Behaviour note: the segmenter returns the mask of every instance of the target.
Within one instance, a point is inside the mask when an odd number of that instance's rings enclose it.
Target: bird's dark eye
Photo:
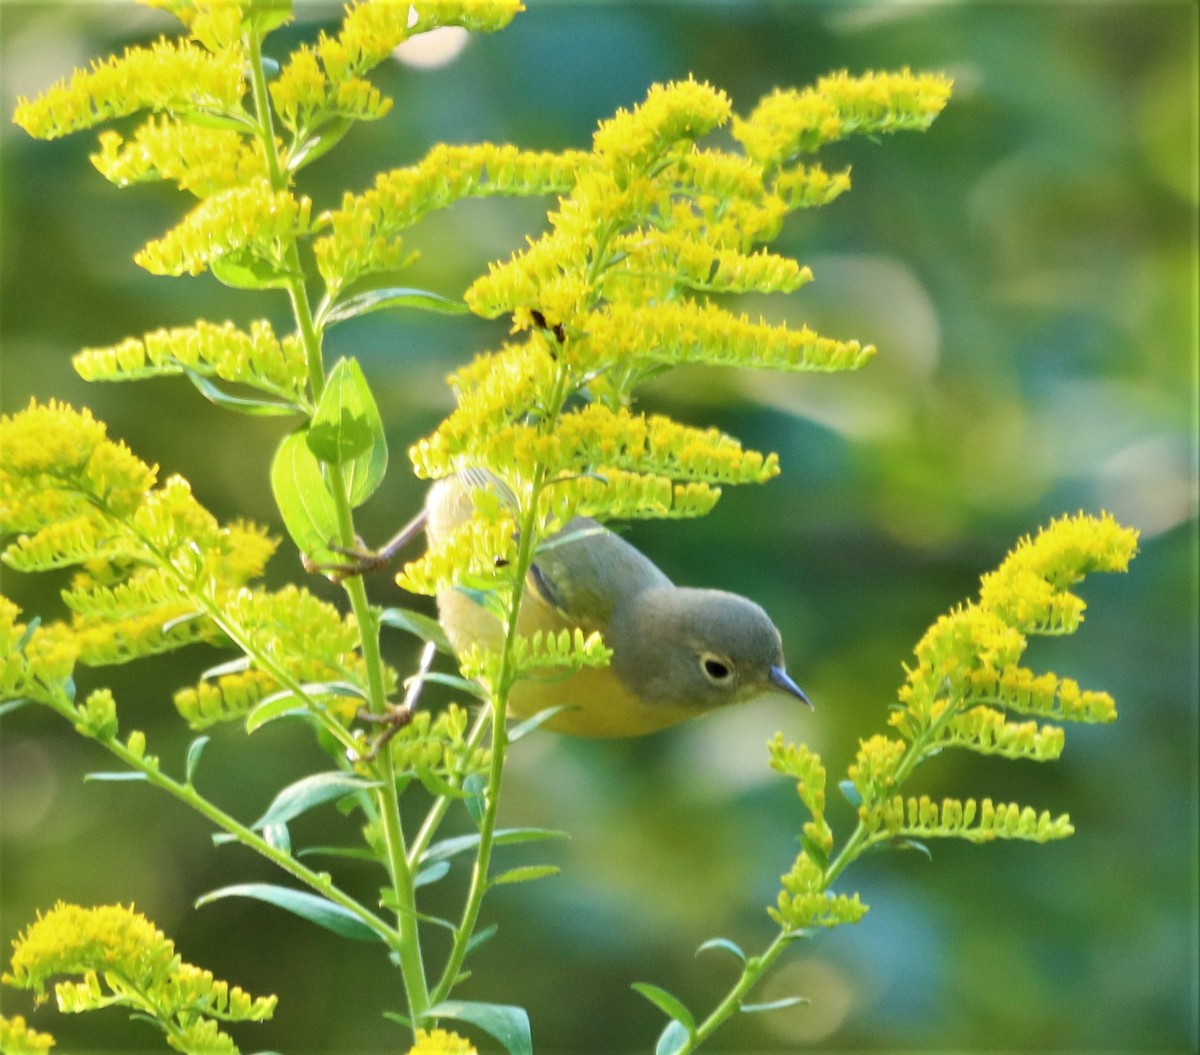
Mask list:
[[[700,658],[701,668],[705,676],[713,683],[722,683],[728,680],[732,674],[732,668],[728,661],[709,653],[705,653]]]

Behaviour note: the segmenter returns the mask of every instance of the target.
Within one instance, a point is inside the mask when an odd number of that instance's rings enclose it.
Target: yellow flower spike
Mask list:
[[[875,134],[926,129],[944,107],[949,98],[952,82],[942,74],[914,74],[906,69],[896,73],[870,73],[854,78],[843,72],[819,79],[817,86],[804,89],[778,89],[763,98],[746,119],[734,117],[733,134],[750,156],[768,169],[781,166],[799,154],[813,152],[828,143],[853,134]]]
[[[470,1042],[455,1033],[439,1029],[430,1031],[416,1030],[416,1042],[406,1055],[477,1055],[477,1050]]]
[[[37,1055],[50,1050],[55,1044],[54,1036],[37,1031],[28,1026],[22,1016],[9,1017],[0,1015],[0,1051],[8,1055]]]
[[[274,191],[267,179],[256,179],[213,195],[203,200],[177,225],[160,238],[147,243],[134,257],[136,263],[153,274],[166,275],[199,274],[220,258],[240,250],[248,250],[261,260],[279,270],[283,270],[280,243],[311,230],[311,202],[305,197],[297,198],[287,191]]]
[[[13,120],[34,138],[52,139],[146,109],[178,114],[203,112],[229,114],[239,113],[244,92],[244,56],[236,48],[216,54],[189,42],[163,39],[148,47],[127,48],[122,56],[94,61],[90,69],[75,72],[69,83],[62,79],[33,100],[19,98]]]
[[[161,180],[175,183],[179,188],[202,198],[257,178],[267,178],[267,162],[257,141],[231,129],[207,128],[188,121],[161,115],[149,119],[137,129],[129,141],[113,130],[104,131],[99,138],[100,150],[91,155],[91,161],[104,177],[121,188],[136,183]]]
[[[219,324],[198,320],[193,326],[154,330],[140,338],[129,338],[115,345],[84,349],[72,359],[75,370],[87,381],[133,380],[147,377],[180,375],[189,369],[200,375],[248,385],[299,403],[305,399],[307,373],[303,348],[295,335],[277,338],[269,322],[262,320],[252,323],[248,331],[240,329],[230,322]]]
[[[602,122],[593,139],[594,152],[622,170],[641,170],[681,139],[695,140],[726,122],[731,114],[730,102],[724,92],[689,78],[685,81],[652,85],[644,101],[631,111],[621,110],[610,120]]]

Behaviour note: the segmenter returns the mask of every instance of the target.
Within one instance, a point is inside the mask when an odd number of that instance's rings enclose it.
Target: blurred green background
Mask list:
[[[651,980],[704,1010],[733,978],[733,961],[694,949],[716,934],[759,948],[772,929],[763,912],[794,854],[803,813],[790,785],[767,770],[765,742],[776,729],[819,750],[836,781],[863,737],[882,729],[912,645],[935,616],[968,595],[1018,537],[1062,512],[1109,510],[1144,534],[1132,574],[1088,581],[1089,619],[1076,637],[1035,643],[1028,663],[1115,693],[1122,715],[1116,727],[1070,729],[1062,762],[1043,767],[948,754],[918,772],[912,791],[1015,799],[1071,813],[1078,835],[1054,846],[936,844],[932,863],[915,854],[873,855],[844,877],[873,908],[863,923],[805,943],[759,995],[806,994],[811,1005],[733,1021],[712,1051],[852,1050],[1197,1051],[1197,8],[1193,3],[1001,4],[532,3],[513,25],[434,71],[392,66],[378,78],[398,105],[306,173],[305,189],[321,208],[442,141],[506,140],[538,148],[585,147],[597,121],[640,100],[651,83],[693,74],[727,89],[742,113],[775,85],[804,85],[830,69],[939,68],[956,78],[955,98],[928,134],[842,144],[822,155],[826,166],[854,165],[855,189],[830,207],[792,218],[778,247],[813,267],[817,282],[793,297],[747,303],[746,310],[879,345],[880,355],[861,375],[791,377],[688,370],[644,392],[643,404],[781,452],[785,475],[763,489],[731,491],[704,522],[633,525],[628,533],[679,582],[729,588],[759,599],[783,629],[791,670],[817,703],[816,715],[756,705],[634,742],[579,742],[544,734],[522,741],[511,758],[502,823],[566,828],[573,840],[542,849],[563,876],[494,893],[484,907],[499,934],[475,956],[462,997],[526,1005],[538,1052],[651,1051],[662,1017],[629,984]],[[345,942],[250,901],[191,909],[197,895],[231,881],[278,878],[246,852],[212,847],[205,823],[145,787],[81,782],[107,758],[49,715],[27,709],[5,717],[0,733],[0,944],[60,898],[87,904],[133,901],[176,940],[182,955],[253,991],[281,995],[276,1021],[237,1033],[243,1051],[368,1053],[405,1050],[402,1032],[379,1014],[400,1007],[399,981],[377,949]],[[266,470],[283,422],[240,418],[207,405],[184,380],[87,387],[68,366],[74,350],[196,318],[288,321],[282,297],[234,293],[210,279],[155,280],[130,263],[133,251],[176,219],[184,201],[165,187],[116,191],[87,164],[92,134],[36,144],[6,122],[2,130],[2,409],[53,396],[89,406],[144,458],[186,476],[214,512],[274,523]],[[358,521],[367,539],[383,539],[421,500],[402,453],[450,408],[444,373],[504,337],[504,323],[398,314],[365,318],[331,333],[329,355],[358,355],[380,401],[392,449],[392,473]],[[168,19],[132,5],[2,4],[3,111],[78,65],[161,31]],[[457,295],[475,274],[543,226],[546,202],[470,202],[420,228],[414,283]],[[300,728],[268,727],[248,743],[236,729],[218,730],[200,773],[201,787],[244,819],[257,815],[280,785],[327,765]],[[168,698],[214,659],[187,654],[99,673],[118,693],[125,728],[147,729],[152,750],[178,771],[189,739]],[[117,1015],[69,1019],[44,1008],[32,1017],[69,1052],[156,1050],[154,1033]],[[30,613],[59,613],[58,583],[4,573],[3,590]],[[337,17],[334,5],[311,5],[273,40],[275,54]],[[352,839],[332,810],[298,825],[297,841]],[[461,875],[430,891],[429,911],[451,911],[463,891]],[[302,576],[287,544],[271,564],[274,582]],[[405,603],[384,573],[369,584],[378,603]],[[5,1013],[30,1013],[28,994],[3,991]],[[414,649],[396,638],[390,659],[406,668]],[[366,893],[375,875],[350,871],[345,882]],[[851,811],[838,802],[830,819],[844,835]]]

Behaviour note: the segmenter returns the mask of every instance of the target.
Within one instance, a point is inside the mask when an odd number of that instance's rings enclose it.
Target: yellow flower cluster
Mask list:
[[[977,706],[953,717],[937,740],[948,746],[963,746],[980,754],[1045,761],[1056,760],[1061,754],[1065,740],[1065,733],[1060,727],[1038,725],[1036,721],[1012,722],[1005,720],[1003,712],[984,706]]]
[[[12,602],[0,594],[0,700],[31,699],[41,702],[60,701],[68,696],[68,685],[78,654],[78,645],[61,624],[25,624],[17,621],[21,610]]]
[[[193,729],[203,729],[220,722],[243,717],[263,699],[278,689],[277,679],[258,670],[243,670],[220,675],[211,679],[202,680],[194,686],[178,690],[172,699],[177,710]]]
[[[220,258],[245,250],[253,258],[276,272],[285,272],[285,247],[296,236],[308,233],[311,226],[311,201],[305,197],[296,198],[287,190],[275,191],[267,179],[261,177],[205,198],[176,226],[160,238],[147,243],[134,257],[136,263],[153,274],[166,275],[199,274]]]
[[[130,906],[113,905],[88,908],[59,902],[52,910],[43,914],[16,939],[10,969],[1,979],[5,984],[34,990],[44,996],[46,982],[55,975],[83,973],[92,970],[115,973],[125,978],[143,980],[149,985],[158,986],[170,976],[176,961],[174,945],[160,930]]]
[[[352,120],[374,120],[385,116],[392,108],[392,101],[366,80],[345,72],[341,80],[331,84],[319,60],[320,50],[302,44],[291,56],[269,88],[270,93],[281,122],[299,141],[322,121],[334,117]],[[328,53],[336,53],[335,43],[323,35],[319,47]],[[334,63],[343,60],[338,53]]]
[[[105,178],[120,187],[159,180],[174,182],[179,188],[201,198],[254,179],[267,177],[267,163],[257,142],[232,129],[204,127],[179,119],[163,115],[151,118],[137,128],[129,141],[111,129],[100,134],[98,152],[91,155],[92,162]]]
[[[210,1052],[214,1055],[237,1055],[232,1040],[218,1029],[218,1021],[264,1021],[273,1015],[277,997],[254,998],[237,987],[215,979],[211,973],[181,961],[171,940],[131,906],[111,905],[87,908],[60,902],[16,938],[10,972],[2,977],[6,984],[34,990],[40,1000],[45,998],[46,982],[58,975],[78,976],[78,980],[59,981],[54,989],[60,1011],[71,1013],[118,1005],[156,1020],[174,1036],[181,1050]]]
[[[588,155],[568,151],[562,154],[521,150],[513,146],[486,143],[463,146],[437,145],[417,164],[378,175],[373,188],[358,195],[346,193],[340,207],[321,216],[331,231],[313,243],[318,266],[331,294],[368,272],[393,270],[403,265],[405,257],[399,235],[431,211],[443,209],[465,198],[499,195],[540,195],[567,189],[574,180],[578,164]]]
[[[1074,682],[1037,681],[1035,675],[1015,665],[1026,647],[1026,634],[1060,634],[1073,632],[1082,617],[1084,602],[1066,589],[1093,571],[1124,572],[1137,549],[1137,532],[1120,526],[1111,516],[1092,517],[1081,514],[1052,521],[1033,538],[1023,538],[996,571],[983,576],[979,602],[967,604],[940,618],[916,646],[917,666],[911,669],[899,696],[905,709],[894,713],[892,723],[910,738],[935,720],[935,703],[994,693],[1002,706],[1011,698],[1016,711],[1049,714],[1069,720],[1104,720],[1116,713],[1105,694],[1083,693]]]
[[[211,51],[216,52],[239,46],[247,7],[253,5],[255,0],[170,0],[138,0],[147,6],[165,10],[181,21],[193,37]],[[276,17],[282,20],[281,3],[274,3]],[[289,2],[285,9],[291,9]]]
[[[467,710],[452,702],[447,708],[435,714],[425,710],[415,710],[410,721],[390,741],[389,748],[397,775],[412,775],[435,790],[438,783],[460,778],[467,773],[485,773],[491,757],[489,748],[469,747],[466,741],[470,715]]]
[[[731,104],[726,93],[690,78],[684,81],[653,85],[642,103],[632,111],[621,109],[612,119],[602,122],[593,139],[594,150],[621,176],[643,172],[671,147],[680,141],[695,141],[725,123],[731,115]]]
[[[0,1051],[7,1055],[37,1055],[50,1050],[55,1044],[54,1036],[40,1032],[28,1026],[22,1016],[9,1017],[0,1015]]]
[[[84,349],[74,357],[73,364],[80,376],[89,381],[131,380],[155,376],[177,375],[189,370],[204,376],[214,376],[227,381],[245,384],[298,403],[304,403],[307,374],[303,347],[295,336],[277,337],[268,321],[262,320],[252,323],[248,332],[237,327],[231,321],[220,324],[199,320],[192,326],[158,329],[138,338],[129,338],[115,345]]]
[[[887,837],[919,838],[954,837],[978,844],[1000,838],[1042,842],[1069,837],[1074,830],[1066,814],[1055,817],[1045,810],[1040,812],[1016,803],[994,803],[990,798],[960,800],[946,797],[939,805],[927,796],[905,798],[894,796],[881,802],[870,815],[868,827],[873,832],[886,833]]]
[[[90,69],[74,72],[69,82],[62,79],[33,100],[19,98],[13,121],[35,138],[52,139],[146,109],[181,114],[200,112],[228,115],[239,114],[244,90],[244,55],[236,48],[215,54],[188,41],[174,41],[163,38],[148,47],[129,47],[122,56],[94,61]]]
[[[1111,695],[1105,692],[1082,689],[1074,679],[1060,678],[1052,673],[1038,675],[1023,667],[1009,666],[1000,671],[990,669],[973,672],[971,678],[970,698],[998,704],[1008,711],[1089,723],[1107,723],[1115,720],[1117,716],[1115,703]]]
[[[771,766],[775,769],[796,779],[798,796],[810,812],[811,819],[803,825],[803,834],[826,856],[833,847],[833,833],[825,818],[827,772],[818,755],[805,745],[786,744],[781,733],[777,733],[769,745]]]
[[[154,483],[155,473],[120,443],[107,440],[105,426],[95,420],[87,409],[79,411],[52,399],[47,405],[33,401],[20,413],[0,417],[0,448],[5,452],[0,464],[0,532],[35,530],[49,524],[92,515],[97,508],[117,517],[131,515]]]
[[[869,801],[886,793],[894,785],[897,770],[906,750],[905,743],[877,733],[871,737],[861,741],[855,760],[848,768],[848,776],[865,802]]]
[[[538,631],[531,637],[515,636],[509,654],[514,678],[551,674],[557,678],[586,667],[603,667],[608,665],[612,654],[597,631],[587,634],[577,627],[572,630],[564,629],[557,634]],[[463,675],[475,679],[488,686],[494,686],[497,681],[499,656],[493,651],[473,646],[458,656]]]
[[[406,1055],[477,1055],[477,1050],[470,1042],[455,1033],[439,1029],[430,1031],[416,1030],[416,1042]]]
[[[856,892],[852,895],[834,894],[825,890],[824,870],[804,851],[800,851],[790,872],[781,877],[782,888],[778,895],[776,906],[768,910],[772,918],[791,933],[814,927],[832,927],[860,921],[868,910]]]
[[[493,591],[510,585],[511,575],[505,570],[517,559],[516,525],[510,513],[501,512],[495,517],[481,516],[477,513],[451,532],[435,547],[430,548],[423,556],[405,565],[396,580],[402,588],[414,593],[433,595],[442,589],[459,586],[481,591]]]
[[[854,78],[844,71],[821,78],[815,87],[802,90],[778,89],[763,99],[747,119],[734,118],[733,134],[750,156],[769,168],[789,163],[797,154],[810,153],[827,144],[854,134],[876,134],[926,129],[947,104],[953,83],[941,74],[914,74],[905,69],[895,73],[870,73]]]

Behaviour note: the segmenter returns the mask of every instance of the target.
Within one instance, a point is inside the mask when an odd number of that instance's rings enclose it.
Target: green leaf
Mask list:
[[[457,689],[485,702],[489,699],[487,692],[476,682],[455,675],[439,672],[430,672],[425,674],[422,680],[426,682],[435,682]]]
[[[390,1011],[385,1011],[381,1013],[385,1019],[397,1023],[406,1029],[411,1029],[412,1025],[411,1019],[401,1013]]]
[[[262,830],[263,839],[268,845],[290,855],[292,851],[291,836],[287,824],[279,823],[264,826]]]
[[[384,429],[375,401],[357,360],[342,358],[335,364],[309,426],[306,441],[311,452],[322,462],[343,466],[350,503],[355,508],[366,501],[377,488],[385,475],[388,458]]]
[[[487,927],[473,934],[466,944],[466,952],[469,954],[492,938],[497,932],[499,928],[497,924],[492,924]]]
[[[691,1037],[688,1031],[678,1020],[671,1019],[658,1038],[655,1048],[655,1055],[675,1055],[682,1050]]]
[[[535,828],[518,828],[514,829],[498,829],[494,834],[492,843],[496,846],[557,839],[570,839],[568,833],[551,829]],[[475,849],[481,839],[479,833],[471,833],[442,840],[430,847],[422,856],[422,862],[441,860]]]
[[[863,802],[861,794],[852,781],[848,779],[844,779],[838,783],[838,788],[848,803],[856,809],[862,806]]]
[[[321,157],[341,140],[353,125],[353,121],[349,118],[339,117],[327,121],[320,129],[292,148],[287,160],[287,167],[289,171],[295,172]]]
[[[404,608],[390,607],[379,613],[379,624],[406,631],[424,641],[433,643],[442,653],[453,655],[453,648],[437,620],[425,614]]]
[[[687,1031],[689,1036],[695,1032],[695,1022],[693,1016],[684,1004],[672,994],[660,987],[647,983],[637,982],[632,985],[633,989],[660,1009],[672,1019],[680,1023]]]
[[[302,277],[279,268],[246,249],[241,249],[213,259],[209,265],[210,272],[223,284],[235,289],[252,290],[285,289],[292,280]]]
[[[211,680],[229,674],[244,672],[250,668],[251,660],[248,655],[242,655],[226,662],[206,669],[200,676],[200,680]]]
[[[245,20],[248,26],[259,35],[265,35],[289,21],[292,16],[292,0],[255,0],[246,6]]]
[[[20,698],[0,704],[0,716],[9,713],[34,702],[31,698]]]
[[[925,856],[928,860],[932,861],[932,854],[928,846],[917,840],[909,838],[898,838],[891,841],[888,845],[895,849],[916,851]]]
[[[509,731],[508,738],[510,742],[515,742],[539,728],[545,723],[564,711],[579,709],[579,704],[561,704],[545,708],[519,723]]]
[[[823,870],[828,866],[828,857],[823,847],[810,837],[806,835],[802,835],[799,840],[807,856]]]
[[[328,325],[373,312],[398,308],[410,308],[452,315],[466,315],[469,310],[465,302],[425,290],[414,288],[386,288],[360,293],[337,304],[325,314],[323,321]]]
[[[378,861],[376,855],[369,850],[358,847],[315,846],[302,849],[297,852],[296,857],[301,858],[313,856],[325,856],[343,859],[372,862]]]
[[[378,782],[368,781],[341,771],[331,771],[305,777],[286,787],[278,793],[268,809],[251,827],[255,830],[261,830],[273,825],[284,824],[317,806],[353,792],[380,786]]]
[[[434,863],[416,874],[413,881],[414,888],[433,884],[446,876],[449,872],[451,867],[448,861],[443,860]]]
[[[699,956],[702,952],[712,949],[720,949],[730,952],[744,964],[748,958],[744,951],[734,942],[726,938],[718,937],[704,942],[697,949],[695,955]]]
[[[335,562],[341,558],[329,549],[329,542],[337,536],[338,529],[337,512],[320,464],[308,447],[305,428],[285,436],[277,451],[270,472],[272,491],[287,531],[301,553],[319,562]]]
[[[263,726],[279,718],[300,716],[307,717],[310,713],[308,709],[291,690],[283,690],[269,696],[253,707],[246,717],[245,726],[247,734],[251,734]]]
[[[490,886],[496,886],[526,882],[561,873],[561,867],[550,865],[532,865],[514,868],[501,873],[490,880]]]
[[[448,1018],[474,1025],[498,1040],[511,1055],[532,1055],[533,1049],[528,1016],[524,1009],[516,1006],[464,1001],[444,1001],[427,1010],[426,1017],[430,1019]]]
[[[187,377],[206,399],[220,407],[253,416],[286,416],[304,412],[304,408],[286,401],[237,396],[222,390],[209,379],[189,368],[184,368],[184,372]]]
[[[486,780],[479,773],[470,773],[464,779],[462,789],[466,796],[465,801],[466,808],[477,826],[482,827],[485,811],[485,800]]]
[[[193,783],[194,775],[203,751],[212,738],[208,735],[203,735],[194,739],[189,746],[186,758],[185,771],[185,783],[189,785]]]
[[[359,917],[340,905],[312,893],[265,883],[246,883],[224,887],[201,896],[194,904],[198,908],[227,897],[247,897],[275,905],[342,936],[362,941],[382,941],[381,937]]]
[[[751,1004],[743,1003],[739,1005],[739,1010],[744,1013],[759,1013],[772,1011],[809,1003],[812,1002],[807,998],[796,996],[792,996],[768,1002]]]
[[[147,780],[147,775],[140,771],[104,771],[85,774],[83,780],[97,782],[133,782]]]

